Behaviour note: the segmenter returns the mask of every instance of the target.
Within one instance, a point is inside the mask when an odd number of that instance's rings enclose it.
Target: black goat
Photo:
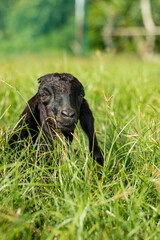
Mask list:
[[[37,138],[39,131],[39,127],[41,127],[44,133],[44,134],[53,147],[53,139],[55,135],[55,131],[56,129],[60,130],[63,134],[69,141],[71,143],[73,139],[74,130],[79,119],[83,130],[85,131],[88,136],[89,140],[89,148],[91,153],[93,157],[99,164],[103,166],[104,161],[99,147],[97,142],[96,135],[94,131],[94,119],[91,111],[87,102],[84,98],[84,89],[82,85],[75,77],[70,74],[66,73],[58,74],[60,73],[54,73],[43,76],[38,79],[40,84],[38,92],[29,100],[27,105],[21,115],[20,120],[17,127],[15,132],[13,132],[8,143],[13,147],[15,143],[19,138],[22,139],[27,138],[30,134],[34,143]],[[24,128],[26,124],[27,128]]]

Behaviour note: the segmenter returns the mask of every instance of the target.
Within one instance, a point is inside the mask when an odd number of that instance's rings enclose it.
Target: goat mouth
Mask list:
[[[76,125],[76,123],[75,122],[71,123],[65,123],[57,122],[57,128],[62,131],[67,132],[73,131],[75,129]]]

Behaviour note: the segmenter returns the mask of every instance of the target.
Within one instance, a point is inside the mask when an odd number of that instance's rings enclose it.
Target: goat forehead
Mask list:
[[[74,93],[77,89],[79,89],[80,86],[81,88],[81,84],[77,84],[77,82],[71,81],[72,82],[66,81],[65,82],[60,80],[60,81],[55,82],[53,83],[53,87],[56,91],[57,93],[62,94],[70,94]]]
[[[39,88],[47,87],[47,86],[53,89],[53,91],[56,91],[56,93],[61,94],[72,94],[79,91],[83,90],[83,87],[81,83],[79,81],[79,83],[72,81],[71,82],[65,81],[66,82],[62,81],[58,80],[60,81],[47,81],[39,86],[41,87]]]

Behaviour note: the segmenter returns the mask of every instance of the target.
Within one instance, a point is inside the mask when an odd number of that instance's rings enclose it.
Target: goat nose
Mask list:
[[[64,117],[68,117],[73,118],[75,114],[76,113],[72,110],[67,110],[65,109],[61,111],[61,115]]]

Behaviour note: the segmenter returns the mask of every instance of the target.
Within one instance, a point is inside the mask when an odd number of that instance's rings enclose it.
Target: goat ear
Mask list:
[[[32,137],[36,136],[37,130],[37,126],[39,122],[39,118],[38,101],[38,94],[37,94],[31,98],[28,102],[25,108],[20,116],[18,125],[10,135],[9,138],[9,144],[10,144],[12,148],[17,140],[18,142],[18,139],[22,139],[27,138],[30,133]]]
[[[92,113],[86,100],[84,98],[83,101],[81,105],[80,112],[80,117],[79,117],[82,128],[86,133],[88,135],[89,141],[89,146],[90,152],[92,152],[93,159],[95,159],[98,163],[99,164],[103,166],[104,162],[103,155],[102,157],[101,151],[98,145],[96,135],[94,129],[94,119]]]

